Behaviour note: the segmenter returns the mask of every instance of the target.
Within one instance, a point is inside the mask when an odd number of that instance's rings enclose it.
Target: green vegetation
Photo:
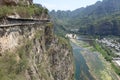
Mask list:
[[[114,80],[112,79],[117,80],[119,79],[116,79],[116,75],[111,68],[110,64],[104,59],[103,58],[101,54],[99,54],[98,50],[97,52],[95,48],[88,43],[84,42],[85,41],[75,40],[75,44],[76,44],[81,47],[82,50],[79,52],[84,56],[84,60],[85,59],[87,64],[89,68],[90,73],[93,75],[94,75],[95,80]],[[90,50],[92,49],[95,49],[95,51]]]
[[[47,14],[48,12],[48,10],[46,8],[40,7],[36,5],[31,5],[29,6],[15,6],[17,7],[11,6],[0,6],[0,17],[7,16],[5,15],[10,15],[11,13],[11,15],[15,13],[19,14],[21,17],[26,17],[37,16],[41,16],[42,12],[43,13]]]
[[[58,44],[63,46],[64,48],[71,49],[71,47],[69,39],[62,37],[59,36],[58,39]]]
[[[48,46],[54,38],[58,38],[58,44],[63,46],[65,48],[71,49],[71,44],[70,46],[69,39],[64,37],[66,36],[62,33],[60,33],[55,36],[53,34],[53,25],[50,21],[50,23],[47,23],[45,29],[45,35],[46,45]]]
[[[0,58],[0,65],[1,63],[0,68],[0,80],[25,80],[25,76],[24,78],[23,73],[24,73],[26,68],[27,68],[27,60],[25,56],[24,58],[22,57],[26,55],[23,53],[22,54],[23,50],[22,46],[20,50],[22,50],[22,51],[17,50],[19,51],[15,52],[15,53],[10,52],[12,53],[8,52],[4,53],[5,55],[4,56]],[[21,54],[22,59],[21,59],[18,61],[19,58],[18,55],[20,52]]]
[[[42,36],[44,32],[42,30],[38,30],[37,32],[36,30],[35,38],[38,39]]]
[[[79,29],[78,32],[78,34],[82,34],[95,36],[98,37],[111,35],[116,36],[120,36],[120,4],[120,0],[102,0],[104,1],[99,1],[97,2],[93,5],[88,6],[85,8],[80,8],[73,11],[52,11],[51,10],[50,15],[53,19],[55,27],[55,31],[58,35],[65,36],[61,33],[67,33],[74,29]],[[95,42],[93,44],[97,51],[98,51],[102,54],[106,61],[109,61],[112,65],[113,68],[118,75],[120,75],[120,69],[116,67],[116,66],[112,64],[112,57],[116,57],[116,55],[108,48],[103,45],[103,46]],[[61,40],[60,43],[63,43],[64,40],[60,39]],[[104,77],[104,72],[101,72],[103,75]],[[86,47],[86,46],[87,45],[83,46]],[[114,6],[111,6],[112,5]]]
[[[1,6],[0,11],[0,17],[7,15],[10,15],[8,14],[12,13],[12,8],[5,6]]]
[[[53,27],[53,23],[49,22],[45,25],[48,27],[54,28]]]
[[[78,33],[82,34],[93,35],[101,35],[99,36],[114,35],[119,36],[120,34],[120,4],[117,3],[120,3],[120,1],[118,0],[102,0],[104,1],[99,1],[92,5],[85,8],[80,8],[73,11],[60,11],[54,12],[56,11],[51,11],[50,14],[54,21],[55,27],[55,32],[58,33],[62,32],[71,31],[71,29],[79,29]],[[112,5],[114,6],[111,6]]]
[[[110,61],[111,62],[112,61],[112,57],[114,57],[118,56],[113,53],[112,52],[111,50],[106,47],[103,46],[96,42],[93,43],[93,44],[97,51],[98,51],[103,55],[106,60],[106,61]]]
[[[116,73],[120,76],[120,68],[113,63],[112,61],[112,57],[116,57],[118,55],[113,54],[110,50],[110,49],[107,48],[102,46],[103,45],[97,44],[99,43],[94,42],[94,44],[93,44],[97,51],[99,51],[105,59],[105,60],[110,62],[112,67]]]
[[[116,73],[120,76],[120,67],[117,67],[113,62],[111,63],[112,67]]]
[[[25,72],[29,67],[28,61],[28,57],[30,54],[30,52],[32,48],[33,44],[32,40],[27,40],[27,39],[23,41],[24,44],[16,49],[16,50],[13,51],[15,52],[11,51],[6,51],[3,56],[0,56],[0,80],[26,80],[26,78],[24,74],[25,74]],[[39,37],[40,39],[40,35],[38,35],[42,32],[38,31],[35,35],[37,35],[34,37]]]
[[[44,10],[45,15],[46,14],[48,14],[48,9],[46,7]]]
[[[45,26],[45,45],[48,46],[50,45],[54,37],[53,32],[53,25],[50,21],[50,23],[47,23]]]

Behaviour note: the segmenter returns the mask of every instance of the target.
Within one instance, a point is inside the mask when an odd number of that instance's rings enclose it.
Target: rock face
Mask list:
[[[10,18],[7,17],[3,18],[0,19],[0,80],[74,80],[74,72],[72,54],[71,48],[68,41],[66,39],[58,37],[53,34],[53,27],[52,23],[48,21],[46,22],[44,22],[40,21],[41,20],[49,20],[48,18],[47,9],[42,9],[44,8],[40,7],[37,9],[41,11],[37,13],[40,13],[36,15],[34,15],[34,19],[29,17],[23,17],[25,16],[18,18],[14,17],[14,14],[9,16]],[[14,6],[19,4],[25,5],[23,4],[28,5],[32,4],[32,0],[0,0],[0,5],[9,5],[6,7]],[[29,5],[30,8],[22,6],[23,9],[31,9],[31,7]],[[39,17],[39,22],[37,18],[36,20],[36,17]],[[28,10],[27,14],[27,16],[29,12]],[[10,19],[11,17],[15,19]],[[22,15],[26,15],[22,13]],[[32,10],[34,11],[33,7]],[[17,13],[20,14],[20,13],[21,12]],[[38,15],[40,14],[41,12],[41,15]]]
[[[28,5],[32,4],[33,2],[33,0],[0,0],[0,5],[8,5],[12,6],[10,5],[14,6],[19,4]]]
[[[53,28],[51,24],[52,23],[42,23],[40,24],[33,24],[21,26],[9,26],[5,28],[0,28],[0,34],[2,34],[0,37],[0,76],[0,80],[74,80],[74,77],[73,62],[71,49],[68,45],[68,43],[65,39],[54,36],[53,32]]]

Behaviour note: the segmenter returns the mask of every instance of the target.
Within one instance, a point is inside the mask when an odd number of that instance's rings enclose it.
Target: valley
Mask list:
[[[81,0],[77,3],[70,1],[68,2],[72,4],[66,4],[68,1],[66,0],[64,1],[60,0],[61,4],[56,0],[55,2],[54,0],[48,1],[43,4],[44,0],[0,0],[0,80],[120,80],[120,0],[96,0],[96,4],[95,1],[90,0],[92,4],[86,1],[83,4]],[[72,6],[76,6],[76,5],[80,6],[73,10]],[[54,6],[53,10],[49,9]],[[83,7],[79,5],[85,6]],[[66,8],[65,10],[62,8]]]
[[[120,0],[101,0],[103,1],[98,1],[94,4],[84,7],[79,8],[71,11],[69,10],[64,11],[60,10],[56,11],[54,10],[49,12],[50,15],[52,20],[54,23],[54,31],[56,34],[61,36],[64,37],[64,35],[71,34],[77,34],[78,36],[78,38],[71,38],[71,36],[69,36],[71,41],[72,41],[72,44],[75,61],[80,61],[76,63],[75,64],[77,69],[79,65],[79,69],[78,70],[76,69],[78,73],[75,72],[76,80],[92,80],[92,79],[99,80],[120,80],[120,4]]]
[[[82,40],[82,39],[80,40],[80,39],[71,39],[71,42],[72,42],[73,52],[75,56],[74,57],[75,57],[75,60],[78,62],[77,64],[76,70],[77,70],[77,73],[76,74],[78,74],[78,71],[80,71],[81,74],[80,75],[83,75],[80,79],[78,79],[78,77],[76,77],[76,80],[119,80],[120,79],[119,76],[115,72],[112,66],[111,66],[112,63],[110,63],[108,61],[107,62],[103,55],[101,54],[102,53],[96,50],[94,47],[89,44],[88,42],[84,41],[83,40],[85,40],[85,39]],[[81,60],[82,59],[81,57],[83,57],[85,61],[82,60],[82,64],[81,61],[80,62],[78,62],[79,59]],[[84,65],[84,67],[81,68],[81,66],[83,66],[83,64],[87,64],[87,65]],[[93,77],[92,79],[90,78],[90,74]],[[78,64],[81,63],[81,65],[78,67]],[[76,48],[78,49],[79,48],[79,51],[76,50]],[[88,72],[85,74],[84,71]],[[81,54],[81,56],[78,56],[79,54]],[[115,65],[119,67],[119,65]],[[77,47],[75,47],[75,44]],[[88,68],[86,69],[86,67]],[[83,72],[84,74],[82,74]],[[87,76],[89,74],[89,76]],[[84,77],[84,75],[86,76]],[[78,53],[75,53],[78,52]],[[113,61],[114,62],[114,60]],[[77,69],[77,68],[79,68]],[[81,69],[79,70],[79,69]],[[73,45],[74,44],[74,45]],[[120,68],[119,69],[120,69]],[[87,77],[87,78],[86,78]]]

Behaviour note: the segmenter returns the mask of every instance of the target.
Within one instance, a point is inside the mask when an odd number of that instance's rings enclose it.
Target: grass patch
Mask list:
[[[112,52],[111,54],[107,48],[102,48],[104,47],[99,44],[95,42],[93,44],[96,50],[102,54],[104,56],[105,60],[111,62],[112,61],[112,57],[114,57],[112,54]]]
[[[15,50],[17,51],[12,52],[6,51],[3,56],[0,57],[0,80],[25,80],[26,79],[24,75],[25,71],[28,67],[28,55],[30,52],[32,48],[32,42],[28,40],[24,41],[27,42],[25,44],[17,49]]]
[[[36,39],[40,39],[40,38],[43,34],[44,33],[43,30],[38,30],[37,32],[36,30],[35,37]]]
[[[42,7],[40,7],[35,5],[32,5],[28,6],[24,7],[26,6],[14,6],[16,7],[12,6],[0,6],[0,17],[3,17],[4,16],[13,14],[14,12],[18,13],[21,17],[26,17],[37,16],[41,16],[42,12],[43,13],[47,14],[48,12],[48,10]]]
[[[24,67],[22,66],[24,65],[26,65],[21,63],[25,63],[25,62],[21,60],[21,61],[22,62],[18,63],[16,57],[17,57],[16,53],[14,53],[6,52],[4,56],[0,58],[0,80],[25,80],[25,78],[23,74],[23,69],[19,69]],[[19,64],[23,64],[22,65],[21,65]]]
[[[58,37],[58,44],[63,46],[63,48],[71,49],[72,51],[71,46],[70,42],[68,38]]]
[[[105,59],[105,60],[110,62],[113,69],[120,77],[120,68],[115,65],[112,61],[112,57],[116,57],[118,55],[113,54],[108,48],[106,48],[95,42],[94,43],[94,47],[95,47],[97,51],[101,53]]]
[[[112,67],[116,73],[120,76],[120,68],[118,67],[113,63],[111,63]]]

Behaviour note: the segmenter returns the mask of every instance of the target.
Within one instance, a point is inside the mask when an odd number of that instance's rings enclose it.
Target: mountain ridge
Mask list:
[[[97,24],[101,23],[102,25],[102,19],[104,22],[106,18],[109,21],[107,22],[114,20],[110,17],[114,17],[115,15],[116,19],[115,18],[113,18],[119,22],[118,16],[119,15],[120,11],[120,0],[102,0],[104,1],[99,1],[92,5],[85,7],[76,9],[76,10],[68,12],[69,11],[64,12],[66,11],[62,12],[63,11],[59,12],[61,11],[54,12],[57,14],[53,14],[56,16],[54,18],[51,11],[50,14],[52,18],[53,18],[54,22],[55,22],[56,26],[60,26],[61,25],[64,29],[64,30],[61,30],[64,31],[65,30],[70,31],[70,29],[76,28],[77,29],[81,29],[83,30],[79,30],[80,33],[87,34],[89,34],[85,32],[91,32],[93,31],[89,31],[90,29],[89,30],[87,29],[91,26],[89,25],[93,25],[94,27],[93,26],[94,30],[96,28],[95,26],[99,26],[99,28],[102,26],[96,25],[93,24]],[[94,32],[94,34],[103,35],[99,33],[102,31],[99,32],[99,30],[97,29],[95,30],[98,30],[98,33],[96,32]],[[109,34],[106,33],[105,35],[115,35],[111,33]],[[119,29],[119,25],[115,26],[118,28],[118,31],[119,31],[120,29]],[[66,16],[64,16],[64,14],[69,14]],[[61,29],[59,28],[55,30]],[[84,30],[84,32],[80,32],[82,31]],[[120,35],[120,34],[119,32],[118,33],[119,33],[118,35]],[[60,17],[65,17],[63,18],[62,18]],[[105,32],[107,30],[106,28]],[[66,18],[67,19],[63,19],[65,18]],[[117,15],[115,14],[119,14]],[[83,29],[81,28],[85,28]],[[57,30],[56,32],[58,32]],[[59,23],[60,21],[60,24]],[[97,23],[98,22],[100,23]],[[85,29],[86,28],[86,31]]]

